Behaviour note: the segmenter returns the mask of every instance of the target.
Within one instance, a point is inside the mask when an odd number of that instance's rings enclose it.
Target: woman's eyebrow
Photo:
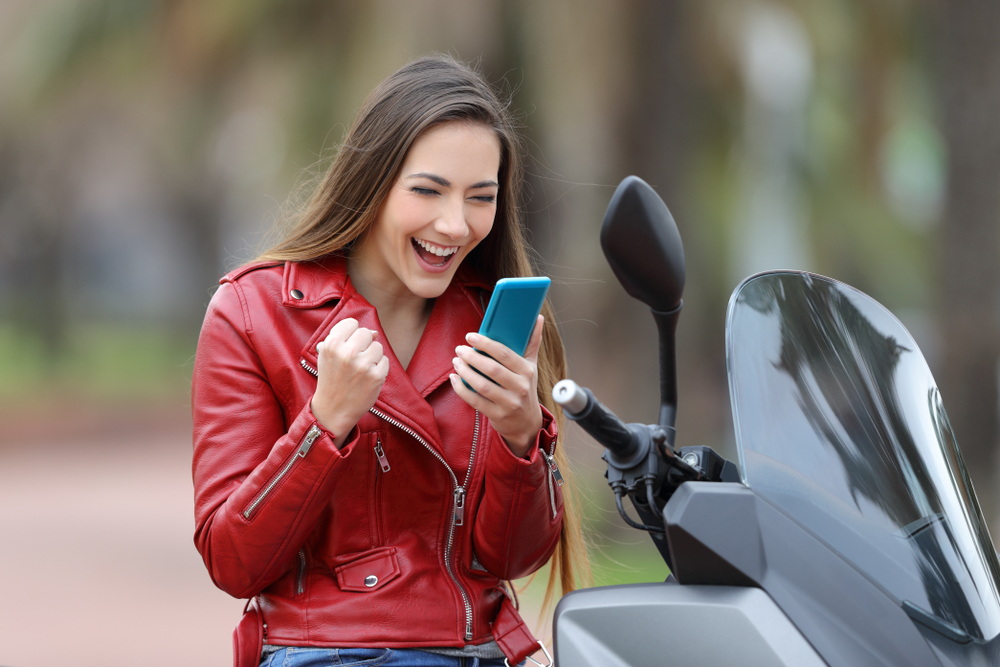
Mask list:
[[[424,178],[432,181],[444,187],[451,187],[452,183],[446,179],[436,174],[425,172],[410,174],[408,178]],[[493,180],[485,180],[474,184],[468,189],[475,189],[491,187],[499,187],[499,184]]]
[[[412,174],[408,178],[425,178],[434,182],[444,187],[451,187],[451,182],[444,178],[435,174],[424,172]]]

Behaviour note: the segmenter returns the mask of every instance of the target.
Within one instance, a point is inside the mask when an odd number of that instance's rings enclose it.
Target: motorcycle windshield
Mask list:
[[[751,277],[740,286],[731,299],[727,321],[727,363],[743,482],[843,557],[913,615],[960,637],[991,639],[1000,631],[1000,565],[933,377],[913,338],[889,311],[863,293],[830,279],[798,272],[774,272]]]

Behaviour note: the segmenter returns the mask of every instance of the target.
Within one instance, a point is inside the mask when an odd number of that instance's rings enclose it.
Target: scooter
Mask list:
[[[856,289],[831,279],[800,271],[772,271],[748,277],[730,297],[726,328],[727,363],[739,467],[703,445],[676,447],[675,333],[685,278],[683,245],[671,214],[657,194],[638,177],[628,177],[616,190],[603,221],[600,240],[609,264],[627,292],[650,307],[659,332],[661,408],[657,424],[625,424],[585,389],[566,379],[552,391],[565,414],[606,447],[607,478],[622,517],[631,526],[648,532],[671,572],[666,582],[584,589],[563,597],[554,616],[555,662],[562,667],[700,666],[811,667],[999,665],[1000,661],[1000,564],[932,375],[914,339],[886,308]],[[638,519],[631,518],[622,501],[627,496]]]

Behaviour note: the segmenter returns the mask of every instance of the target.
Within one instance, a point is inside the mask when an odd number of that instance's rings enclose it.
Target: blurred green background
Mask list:
[[[553,296],[573,376],[628,421],[655,421],[658,403],[655,328],[644,307],[624,297],[599,249],[598,229],[613,188],[626,174],[638,174],[657,189],[673,212],[686,244],[688,279],[679,331],[679,445],[707,444],[735,457],[724,358],[724,319],[728,296],[743,277],[767,268],[803,268],[848,282],[889,306],[915,335],[935,373],[987,516],[995,526],[1000,272],[1000,4],[992,0],[218,0],[4,0],[0,5],[0,471],[49,479],[53,470],[74,479],[74,465],[103,460],[132,460],[137,471],[157,466],[181,477],[165,502],[177,514],[178,558],[193,557],[191,590],[212,589],[190,542],[189,439],[189,381],[199,324],[218,277],[260,251],[296,194],[327,162],[367,92],[412,57],[439,50],[479,64],[489,79],[511,93],[531,148],[528,218],[539,271],[554,278]],[[582,482],[600,583],[661,580],[666,572],[645,536],[622,527],[602,478],[598,448],[573,427],[565,440]],[[0,530],[30,543],[45,524],[16,520],[32,510],[8,488]],[[103,543],[97,528],[81,537],[84,546]],[[235,624],[238,608],[219,627]]]

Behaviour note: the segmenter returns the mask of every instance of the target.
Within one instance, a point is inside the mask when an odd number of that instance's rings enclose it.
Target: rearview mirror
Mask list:
[[[681,304],[686,272],[683,245],[675,222],[665,203],[647,183],[635,176],[628,176],[618,186],[608,206],[602,225],[600,239],[603,251],[614,273],[628,294],[649,306],[654,312],[666,313],[677,309]]]

